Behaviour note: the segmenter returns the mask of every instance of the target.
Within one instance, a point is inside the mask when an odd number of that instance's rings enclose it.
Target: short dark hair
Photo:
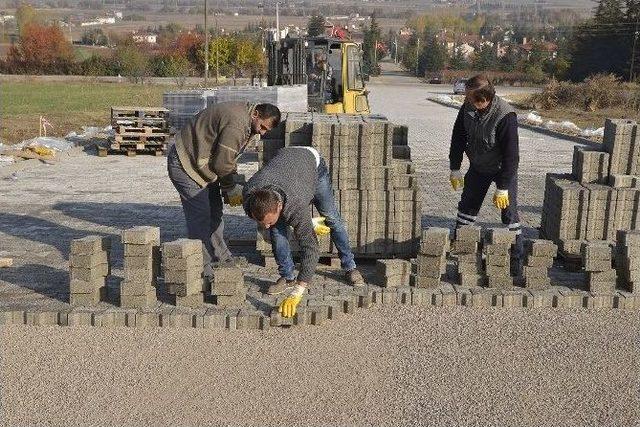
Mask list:
[[[465,84],[465,88],[467,92],[468,97],[473,101],[492,101],[495,96],[495,89],[488,77],[484,74],[479,74],[469,79]]]
[[[261,222],[268,213],[273,213],[277,210],[279,201],[281,203],[281,198],[277,192],[269,188],[258,188],[251,191],[248,196],[248,211],[252,219]]]
[[[273,127],[277,127],[280,122],[281,118],[281,113],[278,107],[272,104],[266,103],[261,104],[257,104],[255,108],[258,114],[261,119],[271,119]]]

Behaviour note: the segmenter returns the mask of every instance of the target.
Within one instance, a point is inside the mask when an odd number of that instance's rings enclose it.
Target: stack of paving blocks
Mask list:
[[[604,152],[589,151],[577,147],[574,152],[573,175],[547,174],[541,226],[541,233],[544,237],[558,242],[562,240],[615,240],[617,230],[640,230],[640,137],[636,122],[625,120],[609,120],[605,121]]]
[[[511,264],[510,253],[511,246],[515,243],[516,236],[515,232],[510,231],[506,228],[491,228],[486,231],[485,240],[483,245],[483,249],[485,272],[487,280],[487,286],[491,288],[508,289],[513,288],[513,278],[511,277],[510,264]]]
[[[202,305],[204,301],[204,296],[203,291],[204,283],[202,275],[203,269],[203,250],[201,241],[192,239],[179,239],[175,241],[162,244],[162,261],[164,273],[164,283],[166,291],[175,297],[175,306],[192,307],[198,307]]]
[[[587,273],[587,278],[588,290],[594,293],[614,293],[617,279],[616,270],[612,268],[612,246],[606,242],[585,242],[582,246],[582,253],[584,269]]]
[[[453,243],[452,253],[456,256],[457,260],[456,264],[459,284],[466,287],[471,287],[482,286],[486,283],[482,269],[482,254],[479,249],[481,238],[481,228],[477,226],[466,225],[456,229],[455,234],[455,239]]]
[[[562,260],[565,270],[572,272],[577,272],[582,270],[582,256],[581,249],[582,245],[585,241],[584,240],[570,239],[561,239],[559,245],[559,249],[558,253]]]
[[[146,226],[137,226],[122,232],[122,242],[124,246],[124,280],[121,284],[120,293],[120,306],[127,308],[139,308],[155,306],[157,302],[156,287],[161,265],[160,252],[160,231],[158,227]]]
[[[392,257],[414,257],[417,251],[421,222],[421,205],[415,171],[409,158],[394,158],[392,154],[394,143],[406,142],[406,132],[396,132],[397,126],[382,117],[373,116],[340,115],[316,113],[289,113],[281,125],[266,136],[259,152],[260,166],[270,160],[280,148],[287,146],[314,146],[325,160],[330,174],[335,199],[341,215],[346,223],[351,245],[355,255],[379,258]],[[258,237],[258,250],[271,257],[268,238]],[[322,254],[329,255],[338,252],[331,245],[327,236],[326,241],[320,240]],[[292,241],[292,250],[296,251],[297,245]],[[405,141],[396,141],[404,135]]]
[[[376,279],[378,280],[381,287],[404,287],[409,285],[411,269],[411,264],[409,261],[400,259],[390,259],[386,260],[377,260],[376,265]]]
[[[636,293],[640,292],[640,231],[619,231],[617,236],[616,257],[616,267],[618,274],[618,279],[621,286],[631,292]]]
[[[211,294],[215,297],[217,306],[228,307],[235,307],[242,306],[246,300],[247,288],[244,282],[244,276],[242,270],[236,266],[235,262],[218,262],[213,264],[213,278],[211,284]]]
[[[111,249],[111,242],[110,238],[98,236],[87,236],[80,239],[76,239],[71,242],[70,255],[70,304],[83,306],[90,305],[95,305],[106,298],[106,278],[110,273],[109,257]]]
[[[412,278],[413,286],[420,288],[438,288],[441,284],[441,276],[446,273],[447,260],[446,255],[450,246],[450,233],[448,228],[442,228],[433,227],[422,230],[420,247],[416,262],[417,266],[416,273]]]
[[[557,256],[558,248],[552,241],[537,239],[525,240],[525,247],[526,257],[523,271],[526,288],[534,290],[548,289],[551,285],[549,274],[549,269],[552,267],[554,258]]]

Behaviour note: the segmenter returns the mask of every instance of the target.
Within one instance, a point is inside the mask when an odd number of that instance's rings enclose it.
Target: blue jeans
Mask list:
[[[346,271],[353,270],[356,266],[353,253],[350,245],[347,231],[344,223],[336,206],[330,181],[329,173],[325,161],[321,157],[318,169],[318,175],[315,194],[312,202],[320,214],[326,218],[325,223],[331,230],[331,239],[338,252],[342,269]],[[277,223],[269,229],[272,247],[280,276],[288,280],[295,280],[294,268],[295,268],[288,239],[288,226],[281,216]]]

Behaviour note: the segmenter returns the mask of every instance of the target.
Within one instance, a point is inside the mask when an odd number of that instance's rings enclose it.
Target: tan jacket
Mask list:
[[[242,102],[227,102],[213,105],[200,112],[186,125],[182,129],[176,138],[176,148],[179,160],[186,173],[197,183],[203,187],[212,182],[219,180],[222,190],[233,188],[234,183],[233,177],[236,172],[238,158],[246,147],[251,136],[251,115],[256,105]]]

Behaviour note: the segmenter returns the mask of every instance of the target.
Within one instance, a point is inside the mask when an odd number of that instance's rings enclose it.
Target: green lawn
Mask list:
[[[0,139],[6,143],[15,143],[38,135],[39,116],[44,115],[54,127],[48,134],[62,136],[71,131],[81,130],[81,126],[105,126],[110,123],[110,106],[162,106],[162,94],[168,90],[176,90],[176,86],[103,83],[30,82],[0,82]]]

